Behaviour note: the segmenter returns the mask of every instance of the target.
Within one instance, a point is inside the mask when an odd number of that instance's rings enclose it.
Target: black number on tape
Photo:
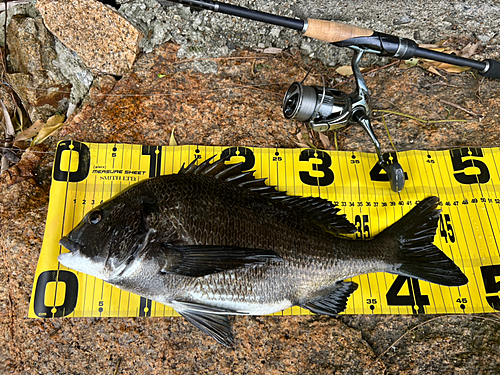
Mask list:
[[[450,150],[455,179],[460,183],[464,184],[487,183],[490,179],[490,173],[486,165],[483,161],[476,159],[484,156],[481,148],[472,148],[463,148]],[[480,173],[478,174],[465,174],[465,169],[475,167],[479,169]],[[464,158],[468,158],[465,161]]]
[[[420,291],[419,281],[413,278],[402,276],[398,276],[386,294],[387,302],[388,306],[411,306],[412,308],[413,314],[417,314],[425,313],[424,306],[430,305],[429,299],[427,295],[422,295]],[[407,284],[409,291],[409,295],[400,295],[399,293],[405,284]],[[418,310],[415,308],[418,307]]]
[[[245,161],[243,163],[241,167],[241,171],[245,171],[250,170],[255,167],[255,156],[252,150],[248,148],[244,147],[232,147],[224,150],[221,154],[221,159],[227,157],[232,158],[236,156],[240,157],[244,157]]]
[[[142,316],[149,317],[151,316],[152,304],[152,300],[141,297],[140,299],[140,303],[139,316],[144,317]]]
[[[54,164],[53,175],[54,180],[66,182],[79,182],[86,179],[90,170],[90,151],[87,145],[83,143],[75,141],[64,141],[59,143],[56,152]],[[71,165],[66,166],[62,166],[62,157],[65,152],[70,152],[71,162],[77,157],[78,165],[76,171],[70,171]]]
[[[356,239],[365,239],[370,238],[369,221],[368,215],[356,215],[355,218],[355,226],[357,230],[356,235]]]
[[[330,169],[332,162],[330,155],[323,151],[307,149],[302,151],[299,158],[300,161],[304,161],[306,162],[313,158],[321,160],[321,164],[313,163],[312,166],[313,171],[319,171],[323,173],[323,177],[316,177],[312,175],[310,171],[300,171],[299,176],[302,183],[312,186],[326,186],[331,185],[334,181],[334,172]]]
[[[441,238],[442,236],[445,240],[447,244],[449,240],[451,243],[455,243],[455,236],[453,228],[451,222],[451,218],[449,214],[441,214],[440,216],[439,225]]]
[[[383,169],[381,165],[377,162],[370,171],[370,177],[372,181],[383,182],[388,182],[389,178],[387,174]],[[397,154],[393,152],[388,152],[390,153],[384,153],[383,156],[383,160],[388,161],[389,163],[392,158],[392,163],[393,163],[398,161],[397,156]],[[405,180],[408,180],[408,174],[404,171]]]
[[[159,146],[142,146],[142,155],[146,155],[150,156],[150,162],[149,177],[155,177],[160,175],[161,173],[161,162],[162,148]]]
[[[34,312],[38,317],[47,318],[51,318],[67,316],[73,312],[76,306],[78,293],[78,280],[76,275],[72,271],[58,270],[51,270],[49,271],[45,271],[39,275],[36,286],[34,300]],[[47,286],[51,282],[66,283],[64,302],[60,306],[46,305],[45,302],[45,297]],[[55,300],[56,296],[52,298]]]
[[[491,294],[500,292],[500,281],[496,281],[495,277],[500,277],[500,265],[491,265],[489,266],[484,266],[480,268],[486,293]],[[500,310],[500,300],[499,296],[486,296],[486,300],[491,307],[496,310]]]

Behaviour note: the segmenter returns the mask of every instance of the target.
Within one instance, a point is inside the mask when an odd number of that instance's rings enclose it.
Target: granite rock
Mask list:
[[[218,63],[218,74],[198,74],[191,59],[181,60],[177,58],[179,46],[168,43],[139,58],[130,74],[124,77],[113,86],[108,81],[105,92],[94,89],[88,102],[76,116],[68,121],[60,136],[86,142],[90,131],[95,141],[142,143],[160,145],[168,144],[169,135],[174,127],[177,140],[182,144],[261,146],[270,147],[296,147],[297,133],[305,130],[305,124],[287,120],[283,117],[281,107],[283,96],[292,81],[301,81],[309,67],[296,56],[241,53],[230,58],[212,59]],[[365,76],[367,84],[371,91],[374,114],[373,126],[384,151],[392,150],[384,125],[385,120],[397,150],[432,149],[444,147],[495,145],[500,142],[500,133],[486,130],[497,129],[500,104],[497,81],[491,80],[478,80],[472,72],[441,77],[416,67],[406,70],[393,66]],[[343,150],[374,152],[374,148],[364,130],[358,126],[347,126],[337,133],[338,147]],[[339,81],[336,88],[349,93],[353,88],[352,80],[339,78],[334,69],[325,67],[319,71],[328,83]],[[313,73],[305,83],[309,85],[321,84],[319,73]],[[421,119],[417,120],[382,111],[402,113]],[[323,148],[315,134],[311,133],[312,142]],[[326,133],[333,144],[334,133]]]
[[[47,27],[60,41],[79,56],[86,66],[97,72],[121,76],[125,74],[131,67],[139,51],[138,44],[142,37],[142,33],[120,15],[111,8],[96,0],[39,0],[36,7],[40,12]]]
[[[120,142],[166,145],[173,127],[179,144],[268,146],[272,147],[293,147],[297,132],[304,129],[301,124],[284,120],[279,107],[283,93],[292,81],[302,79],[309,67],[302,60],[285,54],[276,56],[242,52],[229,59],[218,59],[218,75],[202,74],[192,69],[191,61],[177,60],[178,45],[166,44],[138,59],[132,71],[117,82],[112,76],[104,76],[96,79],[90,91],[90,96],[79,113],[68,120],[68,126],[45,144],[25,153],[16,171],[3,175],[0,181],[0,252],[3,266],[0,271],[0,373],[24,374],[29,373],[190,374],[195,373],[218,374],[335,374],[498,373],[500,369],[498,317],[494,314],[457,316],[342,316],[337,319],[317,316],[285,317],[234,317],[236,345],[232,350],[223,347],[181,318],[92,318],[31,320],[26,315],[36,264],[42,243],[47,207],[50,173],[56,141],[64,137],[92,142]],[[386,118],[389,129],[399,149],[453,146],[464,143],[483,146],[498,146],[499,123],[499,95],[497,81],[477,79],[471,72],[443,77],[433,75],[417,67],[404,70],[394,66],[367,75],[367,83],[373,94],[375,109],[393,110],[428,119],[461,118],[471,121],[437,126],[391,115]],[[357,125],[339,131],[340,149],[373,150],[368,138]],[[333,69],[321,68],[327,82],[342,79],[338,87],[346,91],[352,88],[352,82],[333,73]],[[376,132],[388,147],[381,118],[375,118]],[[321,79],[319,74],[313,73],[306,83],[312,84]],[[472,115],[455,106],[477,112],[482,118]],[[443,104],[442,99],[455,105]]]
[[[71,85],[61,73],[58,67],[53,64],[53,60],[58,57],[54,49],[54,39],[52,35],[45,27],[41,18],[37,19],[22,15],[18,15],[13,17],[8,27],[7,36],[7,44],[10,53],[8,57],[8,80],[23,101],[32,121],[47,118],[57,111],[63,111],[67,108]]]
[[[278,55],[259,54],[239,51],[230,58],[204,60],[212,74],[200,74],[196,69],[202,61],[205,45],[241,47],[245,35],[249,36],[248,43],[266,43],[266,36],[245,28],[248,23],[205,12],[193,12],[174,5],[168,8],[179,23],[175,39],[185,45],[164,44],[141,56],[130,71],[119,81],[109,75],[96,78],[80,112],[68,120],[67,127],[44,144],[28,150],[16,168],[0,177],[0,358],[0,373],[23,374],[27,373],[192,374],[337,374],[498,373],[500,369],[498,318],[497,314],[457,316],[342,316],[337,319],[317,316],[287,317],[234,317],[236,344],[231,350],[219,345],[181,318],[103,318],[31,320],[26,318],[32,283],[44,232],[53,154],[57,140],[64,138],[93,142],[123,142],[141,144],[166,145],[173,128],[179,144],[294,147],[298,132],[306,133],[305,125],[283,119],[280,107],[282,96],[291,82],[302,79],[311,66],[298,56],[285,53]],[[384,149],[390,149],[380,111],[385,110],[407,114],[426,120],[468,120],[463,122],[430,123],[385,113],[385,120],[398,150],[440,148],[465,145],[498,146],[500,139],[500,96],[498,81],[477,78],[472,72],[439,76],[418,67],[405,70],[393,66],[367,74],[366,81],[372,93],[375,112],[374,127]],[[381,16],[388,2],[370,1],[374,6],[371,14],[366,0],[335,7],[316,0],[308,1],[307,14],[290,7],[307,4],[301,1],[290,0],[280,14],[329,18],[332,11],[347,19],[353,14],[359,14],[361,22],[390,30],[393,21],[405,14],[405,6]],[[461,32],[475,26],[483,31],[491,21],[486,8],[495,9],[490,0],[464,10],[469,2],[455,3],[450,15],[466,22],[456,22]],[[435,20],[442,16],[447,3],[405,2],[414,32],[425,18]],[[341,150],[373,151],[373,147],[360,127],[351,126],[338,131],[338,145]],[[307,79],[306,84],[321,84],[321,74],[330,85],[348,92],[353,88],[352,81],[319,64]],[[336,47],[307,42],[311,53],[342,61],[347,55],[329,55]],[[262,10],[273,11],[278,1],[231,0],[234,4],[246,5],[256,3]],[[152,0],[123,1],[122,8],[138,5],[134,12],[147,11]],[[199,30],[200,40],[191,39],[190,23]],[[434,34],[421,34],[426,38],[444,33],[437,22]],[[471,16],[483,8],[485,19],[477,20]],[[278,36],[293,46],[289,31]],[[311,139],[318,148],[323,146],[314,133]],[[213,22],[222,25],[213,31],[206,25]],[[232,27],[236,25],[234,36],[222,32]],[[378,17],[390,17],[390,22],[376,21]],[[162,31],[160,25],[155,34],[159,41]],[[493,58],[493,50],[482,50]],[[333,133],[326,134],[333,142]]]
[[[177,59],[176,55],[179,47],[170,42],[149,53],[142,55],[135,64],[132,72],[118,81],[111,91],[104,93],[94,89],[88,102],[77,115],[67,121],[66,127],[61,130],[60,136],[80,140],[88,140],[89,131],[95,141],[140,142],[157,145],[166,145],[174,127],[176,139],[182,144],[224,145],[229,143],[243,146],[294,147],[295,135],[298,131],[297,124],[283,119],[280,106],[285,85],[274,76],[285,68],[285,63],[271,55],[248,55],[244,53],[232,59],[218,60],[219,70],[217,74],[200,75],[192,66],[192,59],[184,62]],[[105,83],[107,91],[112,83],[107,79],[98,84]],[[285,82],[290,79],[279,76]],[[255,108],[260,108],[260,112],[255,112]]]

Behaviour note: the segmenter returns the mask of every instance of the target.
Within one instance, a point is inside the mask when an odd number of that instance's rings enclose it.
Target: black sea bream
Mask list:
[[[239,165],[226,165],[223,159],[210,164],[210,159],[197,166],[194,162],[176,174],[157,177],[137,183],[89,212],[84,218],[60,243],[71,252],[59,255],[59,261],[65,266],[97,277],[122,289],[171,306],[190,322],[223,344],[230,345],[233,341],[228,315],[257,315],[273,313],[297,305],[319,314],[336,315],[344,310],[349,296],[357,289],[357,283],[341,281],[357,275],[375,272],[385,272],[413,277],[447,286],[461,286],[469,281],[453,261],[433,244],[440,210],[436,209],[439,200],[436,196],[424,199],[405,216],[371,240],[351,240],[344,235],[356,229],[329,201],[319,198],[290,196],[264,184],[264,179],[255,179],[252,172],[241,173]]]

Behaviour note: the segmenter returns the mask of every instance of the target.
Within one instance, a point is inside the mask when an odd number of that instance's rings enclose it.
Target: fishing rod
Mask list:
[[[355,51],[351,64],[356,84],[356,90],[348,94],[341,91],[323,86],[307,86],[300,82],[294,82],[286,92],[283,102],[283,111],[285,118],[307,122],[313,130],[321,132],[338,129],[344,126],[357,123],[365,130],[375,147],[381,168],[385,171],[393,191],[398,192],[403,189],[405,181],[405,173],[396,159],[383,154],[371,124],[371,108],[369,92],[361,73],[359,64],[364,53],[371,53],[405,60],[415,57],[461,66],[465,66],[477,70],[479,74],[485,77],[500,79],[500,62],[490,59],[480,61],[421,48],[415,41],[351,25],[331,21],[312,19],[303,20],[279,16],[211,0],[167,0],[199,10],[208,10],[292,29],[302,32],[304,36],[331,43],[337,46],[350,48]]]
[[[500,79],[500,62],[490,59],[480,61],[421,48],[414,40],[377,32],[369,29],[331,21],[312,19],[303,20],[279,16],[211,0],[167,0],[200,10],[208,10],[292,29],[303,32],[304,36],[332,43],[340,47],[348,47],[357,46],[370,52],[405,60],[413,57],[417,57],[460,66],[465,66],[477,70],[479,74],[486,77]]]

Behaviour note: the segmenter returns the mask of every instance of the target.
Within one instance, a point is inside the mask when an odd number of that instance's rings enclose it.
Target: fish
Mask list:
[[[97,277],[119,288],[172,307],[187,320],[222,344],[232,347],[234,338],[229,317],[233,315],[261,315],[274,313],[297,305],[316,314],[336,316],[346,309],[348,298],[359,288],[355,282],[343,280],[363,274],[383,272],[415,278],[449,287],[465,285],[469,280],[456,264],[433,243],[440,214],[438,197],[432,196],[422,200],[402,218],[369,240],[357,240],[348,236],[357,230],[338,207],[324,198],[292,196],[265,184],[266,178],[256,178],[253,171],[241,171],[241,164],[229,164],[226,157],[214,161],[215,155],[202,162],[195,160],[174,174],[155,177],[137,183],[89,211],[77,226],[59,240],[60,245],[70,251],[59,254],[58,260],[65,267]]]

